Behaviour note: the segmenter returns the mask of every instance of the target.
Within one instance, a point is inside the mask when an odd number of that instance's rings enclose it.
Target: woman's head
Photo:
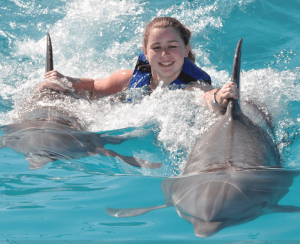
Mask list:
[[[158,17],[151,21],[147,26],[144,34],[143,45],[144,48],[147,49],[148,42],[149,40],[149,36],[152,30],[156,28],[166,28],[171,27],[175,29],[178,33],[182,40],[185,46],[189,46],[190,44],[189,40],[190,40],[191,35],[191,31],[182,24],[181,22],[174,18],[170,17]],[[195,62],[195,56],[189,47],[189,52],[187,58],[193,62]]]

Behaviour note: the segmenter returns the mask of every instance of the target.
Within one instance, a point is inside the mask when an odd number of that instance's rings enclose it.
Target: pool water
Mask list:
[[[300,36],[299,1],[259,0],[156,0],[152,1],[124,0],[55,0],[51,1],[37,0],[1,0],[0,15],[0,126],[17,122],[24,109],[24,98],[30,99],[31,90],[42,81],[45,69],[46,32],[51,33],[55,69],[68,76],[98,78],[105,77],[120,69],[133,69],[142,47],[143,30],[147,21],[158,16],[173,16],[189,26],[192,32],[191,46],[195,53],[197,64],[211,76],[213,87],[220,87],[230,80],[234,51],[239,39],[243,37],[241,83],[241,99],[252,99],[264,104],[272,114],[275,133],[274,139],[279,149],[284,166],[291,169],[299,169],[300,143],[299,137],[300,125]],[[180,175],[196,140],[216,119],[215,115],[205,109],[201,91],[190,92],[181,90],[171,91],[159,87],[151,96],[141,97],[138,92],[133,103],[112,102],[107,97],[89,104],[86,100],[69,100],[62,104],[57,102],[56,106],[66,109],[79,120],[86,130],[96,133],[106,131],[119,136],[130,136],[127,141],[119,145],[109,145],[105,147],[126,156],[132,155],[157,163],[164,163],[161,169],[138,169],[117,159],[96,155],[76,160],[61,160],[50,163],[38,170],[30,170],[25,157],[6,147],[0,150],[0,215],[0,243],[45,243],[49,242],[84,243],[88,242],[169,243],[207,242],[216,243],[281,243],[289,240],[292,244],[299,241],[300,213],[285,213],[265,215],[245,224],[227,228],[206,239],[199,239],[194,234],[192,225],[178,216],[173,207],[159,209],[140,216],[129,218],[113,218],[106,213],[106,208],[124,208],[145,207],[165,204],[164,196],[160,186],[162,179]],[[300,206],[300,178],[299,176],[279,204]],[[54,103],[46,100],[41,106]]]

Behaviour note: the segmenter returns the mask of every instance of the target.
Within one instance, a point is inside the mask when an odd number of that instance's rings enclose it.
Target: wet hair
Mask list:
[[[181,23],[181,22],[174,18],[170,17],[159,17],[154,19],[147,25],[147,26],[144,33],[143,44],[144,47],[147,48],[148,40],[149,35],[152,29],[157,28],[163,28],[172,27],[176,29],[179,33],[186,47],[189,43],[189,41],[191,37],[191,31]],[[191,49],[190,48],[188,55],[188,59],[194,63],[195,61],[195,56]]]

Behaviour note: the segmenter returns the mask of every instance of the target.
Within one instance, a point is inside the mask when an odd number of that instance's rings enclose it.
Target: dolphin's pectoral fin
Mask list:
[[[119,158],[125,162],[133,166],[144,168],[149,168],[153,169],[160,168],[162,165],[162,163],[153,163],[142,159],[134,156],[130,157],[120,155]]]
[[[300,207],[288,205],[273,205],[269,207],[267,211],[267,214],[276,213],[287,213],[300,212]]]
[[[142,159],[138,158],[134,156],[128,157],[130,156],[124,156],[117,153],[111,150],[109,150],[102,148],[97,148],[99,153],[102,155],[112,157],[118,158],[130,165],[137,167],[146,168],[152,168],[150,169],[160,168],[162,165],[162,163],[152,163]]]
[[[168,207],[168,205],[166,204],[162,205],[150,207],[140,208],[117,209],[113,208],[106,208],[106,213],[114,217],[132,217],[141,215],[153,210]]]
[[[29,163],[29,169],[34,170],[34,169],[38,169],[43,167],[47,164],[55,160],[48,158],[44,156],[36,155],[31,155],[29,156],[25,156],[25,158]]]
[[[105,140],[105,144],[120,144],[128,140],[129,139],[122,137],[124,136],[102,136],[101,139],[104,140]]]
[[[43,149],[44,150],[40,150],[39,153],[31,154],[25,156],[25,158],[29,163],[30,164],[29,169],[38,169],[43,167],[47,164],[54,161],[61,159],[73,159],[67,156],[49,150]]]
[[[119,155],[115,157],[118,158],[130,165],[137,167],[145,168],[149,168],[153,169],[160,168],[162,165],[162,163],[155,163],[149,162],[145,160],[138,158],[134,156],[129,157],[127,156]]]

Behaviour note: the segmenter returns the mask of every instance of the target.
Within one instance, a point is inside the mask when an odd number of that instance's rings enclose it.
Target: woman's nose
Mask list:
[[[168,48],[163,48],[162,56],[169,55],[169,51]]]

